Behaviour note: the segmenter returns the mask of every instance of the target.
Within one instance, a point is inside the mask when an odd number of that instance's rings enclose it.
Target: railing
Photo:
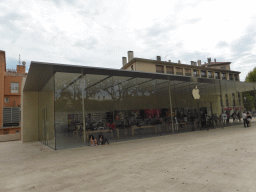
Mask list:
[[[228,79],[226,77],[222,77],[223,81],[224,80]]]
[[[156,70],[157,73],[164,73],[164,71],[162,70]]]
[[[220,79],[220,77],[219,76],[215,76],[215,79]]]
[[[202,75],[201,73],[201,77],[206,78],[207,78],[207,75]]]
[[[191,73],[185,73],[185,76],[191,76]]]
[[[234,80],[234,78],[232,77],[230,77],[229,80]]]
[[[174,74],[174,71],[167,71],[167,74]]]
[[[176,75],[183,75],[183,72],[176,72]]]

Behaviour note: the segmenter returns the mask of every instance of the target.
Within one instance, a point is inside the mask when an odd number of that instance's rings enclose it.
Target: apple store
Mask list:
[[[54,149],[61,149],[85,146],[91,146],[90,137],[97,139],[101,134],[111,143],[159,136],[194,131],[208,130],[233,124],[242,124],[241,114],[244,110],[255,111],[255,94],[256,84],[236,81],[191,77],[168,74],[148,73],[123,70],[59,64],[32,62],[24,85],[22,99],[22,142],[39,141]],[[223,112],[230,115],[229,121],[222,119]]]

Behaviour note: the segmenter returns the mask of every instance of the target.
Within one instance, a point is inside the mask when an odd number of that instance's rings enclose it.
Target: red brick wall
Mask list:
[[[0,127],[2,127],[3,110],[4,98],[4,77],[6,65],[5,60],[5,52],[1,51],[0,52]]]

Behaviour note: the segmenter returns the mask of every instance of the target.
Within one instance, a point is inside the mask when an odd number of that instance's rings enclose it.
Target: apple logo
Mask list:
[[[192,94],[195,100],[196,99],[200,99],[199,90],[199,88],[198,90],[196,85],[196,88],[192,90]]]

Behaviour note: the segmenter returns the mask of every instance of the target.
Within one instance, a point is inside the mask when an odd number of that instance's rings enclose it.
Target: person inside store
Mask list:
[[[91,146],[95,146],[93,145],[97,146],[97,140],[93,137],[95,136],[91,135],[89,137],[91,145]]]
[[[106,139],[102,134],[100,134],[98,139],[99,145],[105,145],[106,141],[109,145],[110,144],[108,140],[107,141],[107,137]]]
[[[242,115],[244,123],[244,127],[246,127],[247,119],[246,121],[247,115],[244,110],[242,114]]]
[[[233,124],[235,122],[236,118],[236,113],[234,111],[231,116],[233,119]]]
[[[226,112],[227,117],[226,121],[228,125],[229,123],[230,116],[228,112]]]
[[[252,118],[249,112],[247,112],[247,114],[246,118],[247,122],[245,123],[247,123],[247,127],[251,126],[251,122]]]

